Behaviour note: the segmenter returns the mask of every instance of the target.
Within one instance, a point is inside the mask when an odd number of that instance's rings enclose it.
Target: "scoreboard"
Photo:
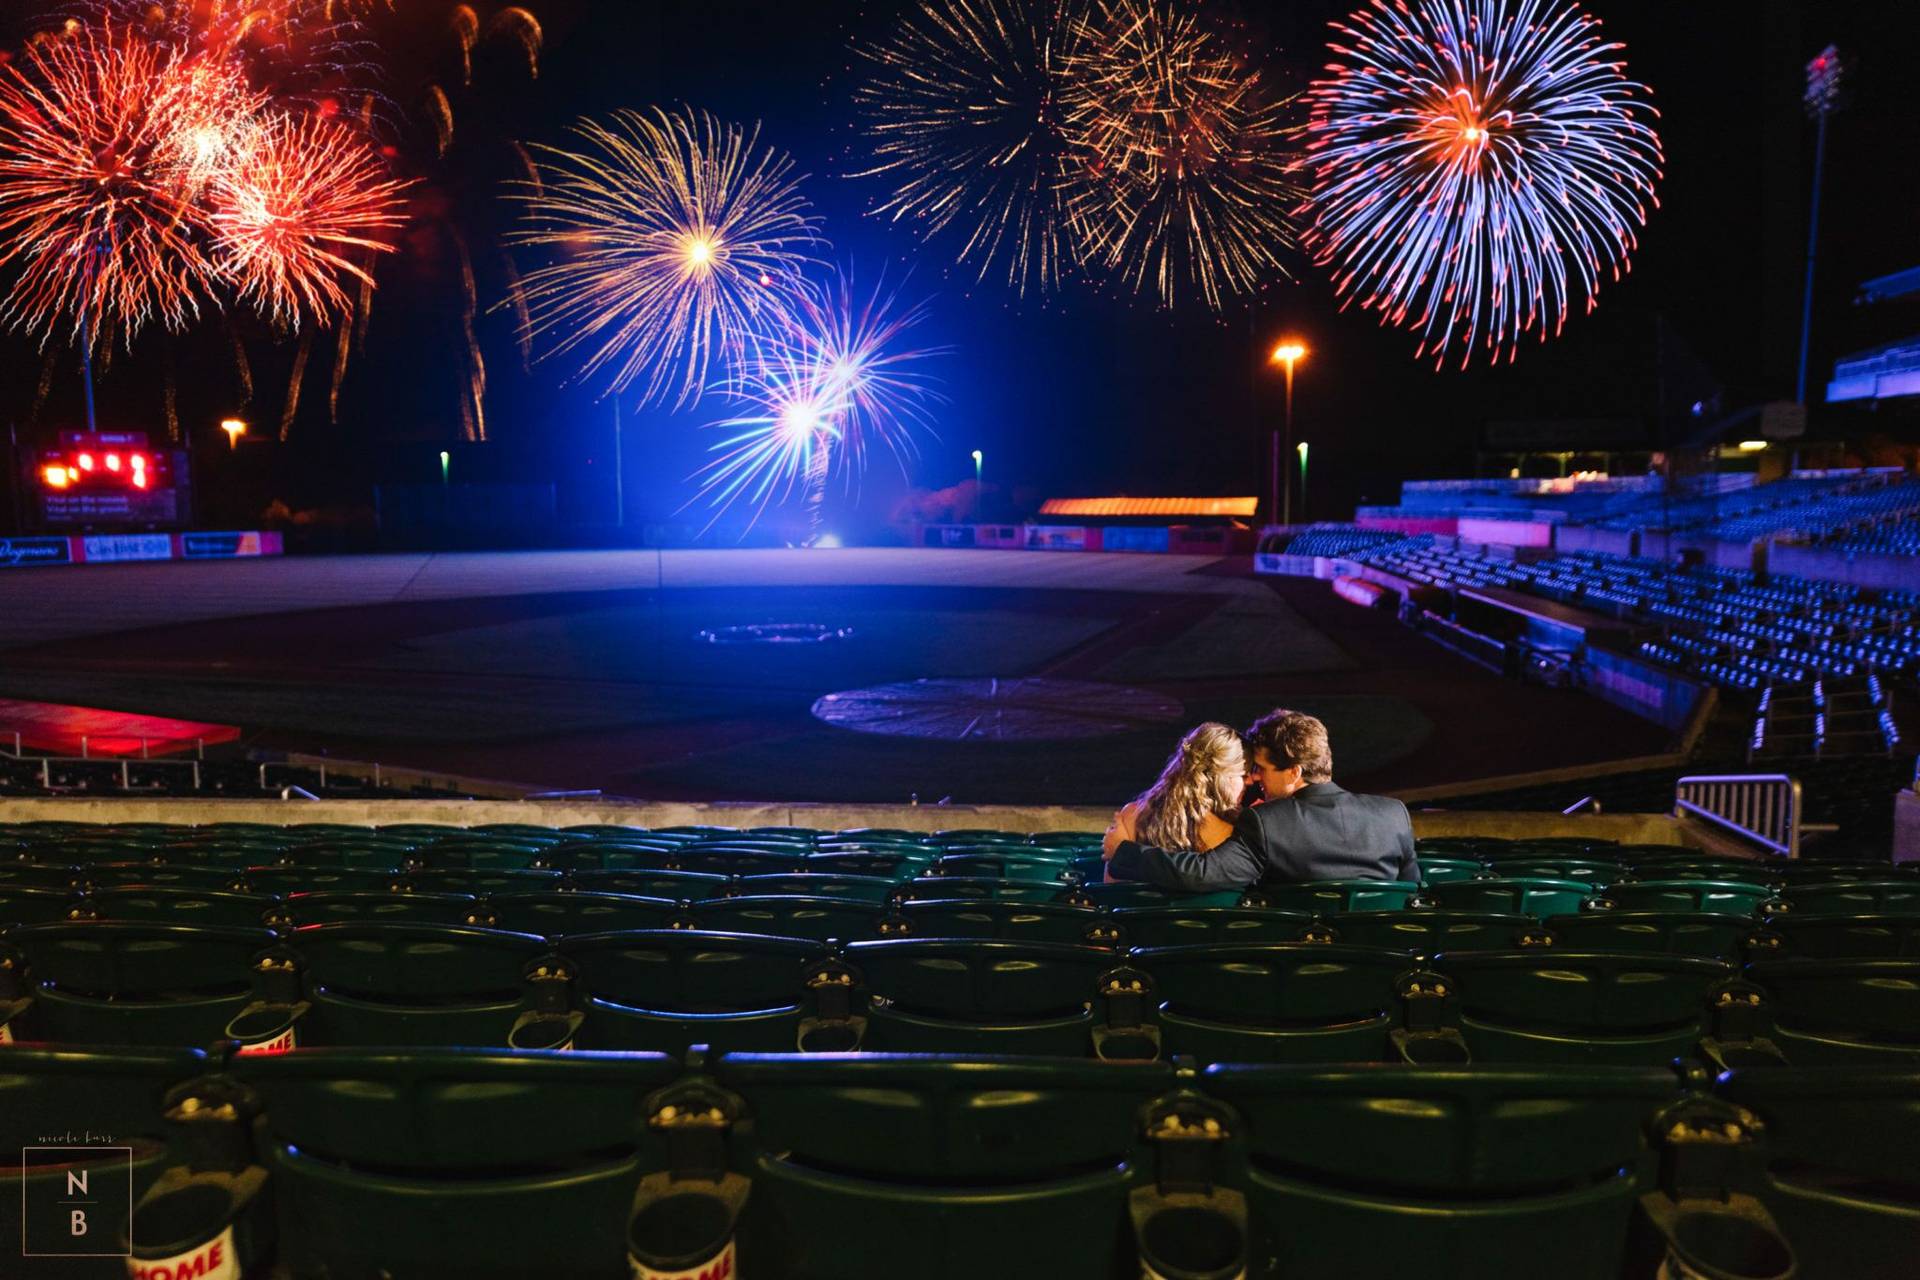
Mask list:
[[[45,448],[31,455],[29,482],[37,524],[44,528],[82,528],[115,527],[158,528],[186,524],[191,517],[190,468],[185,450],[153,449],[143,432],[61,432],[58,447]]]

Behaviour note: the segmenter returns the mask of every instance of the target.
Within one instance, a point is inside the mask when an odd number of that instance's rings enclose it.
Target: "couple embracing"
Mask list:
[[[1325,725],[1314,716],[1278,709],[1257,721],[1243,737],[1224,725],[1208,722],[1188,733],[1152,788],[1117,813],[1104,843],[1109,881],[1142,881],[1175,891],[1198,892],[1250,887],[1261,882],[1370,879],[1418,881],[1410,817],[1404,804],[1389,797],[1351,794],[1333,783],[1331,750]]]

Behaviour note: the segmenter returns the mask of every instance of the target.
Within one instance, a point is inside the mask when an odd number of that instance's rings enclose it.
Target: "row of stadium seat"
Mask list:
[[[1580,1068],[1225,1066],[899,1055],[686,1054],[314,1050],[220,1060],[198,1051],[70,1052],[17,1047],[0,1055],[0,1163],[53,1130],[112,1135],[125,1151],[37,1150],[16,1170],[22,1194],[0,1196],[0,1239],[50,1246],[48,1214],[75,1176],[93,1175],[96,1197],[132,1166],[134,1275],[204,1275],[215,1251],[241,1274],[401,1280],[542,1275],[614,1279],[634,1266],[776,1280],[1132,1275],[1473,1279],[1520,1273],[1588,1280],[1659,1274],[1846,1280],[1907,1278],[1920,1251],[1920,1077],[1911,1070]],[[45,1273],[89,1278],[127,1275],[125,1261],[72,1258]]]
[[[1725,1065],[1750,1062],[1920,1064],[1920,959],[1912,954],[1915,918],[1872,921],[1841,917],[1847,928],[1877,933],[1906,954],[1843,959],[1764,953],[1742,964],[1681,951],[1589,949],[1595,938],[1560,935],[1561,945],[1514,947],[1494,944],[1528,927],[1510,917],[1452,917],[1443,930],[1395,936],[1395,922],[1372,920],[1372,947],[1289,921],[1313,941],[1224,940],[1123,950],[1027,937],[927,937],[837,943],[701,930],[629,930],[549,937],[466,925],[337,923],[305,926],[284,937],[264,929],[112,922],[16,926],[0,945],[0,1030],[6,1039],[95,1045],[198,1046],[232,1038],[262,1051],[291,1045],[487,1045],[679,1052],[695,1042],[728,1050],[785,1051],[794,1049],[1058,1054],[1122,1059],[1188,1054],[1205,1061],[1506,1061],[1658,1065],[1680,1055]],[[1660,922],[1670,935],[1726,927],[1718,917]]]

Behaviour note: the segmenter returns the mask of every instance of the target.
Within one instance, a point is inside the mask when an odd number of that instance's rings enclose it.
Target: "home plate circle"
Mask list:
[[[860,733],[950,741],[1037,741],[1090,738],[1161,726],[1182,720],[1185,707],[1176,699],[1146,690],[1102,683],[1034,677],[1024,678],[924,679],[827,694],[812,704],[812,715],[828,724]]]

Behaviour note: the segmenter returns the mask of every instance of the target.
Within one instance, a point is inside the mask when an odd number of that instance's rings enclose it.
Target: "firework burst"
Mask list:
[[[924,365],[947,351],[942,347],[908,347],[909,333],[927,317],[925,303],[904,306],[882,282],[867,294],[857,291],[849,274],[839,274],[825,289],[804,295],[783,326],[760,340],[735,390],[748,409],[714,425],[727,434],[712,447],[716,457],[694,477],[717,515],[738,503],[752,504],[756,520],[770,504],[803,492],[812,524],[817,529],[828,479],[836,471],[850,489],[864,471],[870,449],[885,448],[903,466],[917,451],[916,435],[931,428],[931,408],[940,398]]]
[[[582,379],[602,380],[613,393],[640,386],[643,401],[696,402],[715,362],[741,358],[756,333],[777,324],[805,292],[801,272],[815,262],[821,241],[789,158],[759,145],[757,132],[723,125],[705,113],[619,112],[608,125],[584,120],[573,129],[584,145],[576,151],[540,146],[540,182],[520,190],[525,219],[510,243],[549,250],[554,260],[525,274],[524,289],[532,336],[549,341],[545,356],[574,356]]]
[[[259,103],[238,74],[140,40],[117,27],[83,27],[32,45],[19,60],[0,66],[0,265],[12,273],[0,311],[12,326],[47,340],[68,324],[76,338],[91,339],[104,325],[117,329],[127,341],[153,319],[177,330],[199,311],[218,279],[204,246],[204,212],[182,167],[195,136],[252,115]]]
[[[1411,0],[1395,5],[1376,4],[1336,27],[1329,74],[1310,89],[1311,220],[1305,238],[1317,261],[1331,267],[1343,304],[1378,310],[1384,322],[1420,332],[1419,354],[1443,363],[1457,343],[1462,368],[1479,352],[1512,360],[1523,334],[1557,335],[1576,297],[1591,311],[1604,280],[1622,275],[1654,198],[1662,156],[1646,88],[1625,78],[1620,45],[1601,42],[1597,21],[1563,0]]]
[[[1063,85],[1068,133],[1093,178],[1075,188],[1072,215],[1082,254],[1136,292],[1151,290],[1169,307],[1191,293],[1218,310],[1228,296],[1249,294],[1272,275],[1285,273],[1282,254],[1297,242],[1288,215],[1302,193],[1292,179],[1285,114],[1288,103],[1270,96],[1260,74],[1215,28],[1172,0],[1100,0],[1079,19]]]
[[[355,305],[352,283],[372,285],[368,265],[374,255],[394,251],[385,235],[402,225],[404,183],[393,179],[363,135],[339,123],[312,117],[280,117],[261,129],[241,159],[217,181],[212,219],[215,259],[240,296],[276,322],[297,329],[305,317],[321,322],[350,315]]]
[[[1063,16],[1064,0],[925,0],[883,42],[856,48],[871,74],[853,93],[872,140],[873,164],[857,176],[882,177],[895,183],[895,191],[874,212],[910,223],[926,238],[951,230],[959,241],[958,262],[977,265],[977,279],[999,270],[1016,290],[1057,288],[1071,255],[1067,237],[1066,196],[1080,166],[1065,137],[1058,94],[1070,28]]]

